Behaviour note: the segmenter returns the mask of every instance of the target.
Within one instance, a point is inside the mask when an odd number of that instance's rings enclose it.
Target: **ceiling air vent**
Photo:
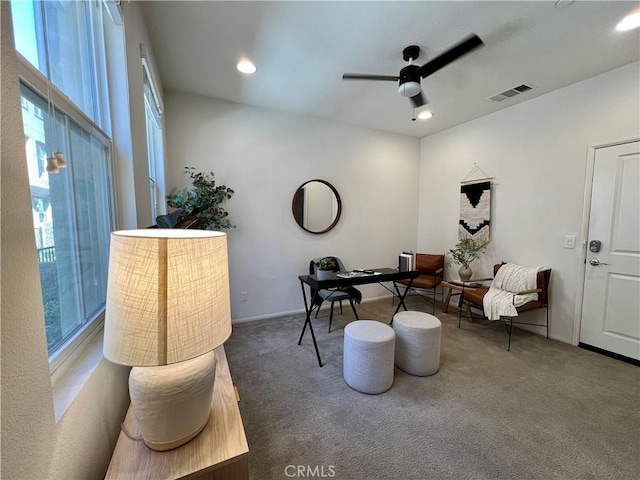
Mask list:
[[[531,86],[525,84],[521,84],[521,85],[514,87],[494,95],[488,98],[493,101],[497,102],[501,102],[508,99],[516,96],[527,91],[532,90]]]

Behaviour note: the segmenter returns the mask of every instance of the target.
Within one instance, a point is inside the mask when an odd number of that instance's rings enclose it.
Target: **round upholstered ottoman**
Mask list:
[[[372,394],[377,394],[385,392],[392,386],[394,375],[394,357],[395,335],[394,330],[389,326],[380,322],[369,320],[360,320],[349,323],[344,330],[344,350],[343,375],[346,383],[353,389],[363,393]]]
[[[393,318],[393,328],[396,334],[395,365],[406,373],[417,376],[427,376],[436,373],[439,368],[442,323],[434,316],[423,312],[413,311],[404,311],[396,314]]]

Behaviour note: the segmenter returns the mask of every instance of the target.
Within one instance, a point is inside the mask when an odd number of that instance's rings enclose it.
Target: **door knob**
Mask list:
[[[609,264],[602,262],[601,262],[597,259],[590,259],[589,262],[592,266],[609,265]]]

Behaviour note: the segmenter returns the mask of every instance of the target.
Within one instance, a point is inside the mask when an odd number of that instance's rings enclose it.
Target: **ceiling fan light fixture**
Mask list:
[[[616,31],[628,31],[640,27],[640,10],[637,10],[625,16],[616,26]]]
[[[427,77],[472,51],[484,45],[483,41],[477,35],[472,33],[459,42],[421,66],[412,63],[419,56],[420,48],[414,45],[405,48],[403,52],[403,59],[410,64],[401,69],[398,76],[371,74],[343,74],[343,80],[360,80],[391,81],[398,82],[398,95],[409,99],[414,109],[414,115],[411,120],[416,121],[415,110],[422,107],[428,103],[426,96],[422,91],[420,84],[421,80]]]
[[[433,113],[431,111],[427,110],[423,110],[417,115],[418,119],[422,120],[426,120],[431,118],[433,117]]]
[[[254,73],[257,69],[256,67],[251,61],[247,60],[241,60],[237,65],[237,69],[241,72],[245,74],[250,74]]]
[[[420,84],[417,82],[409,81],[404,83],[400,84],[398,91],[401,96],[410,98],[420,93],[421,89]]]

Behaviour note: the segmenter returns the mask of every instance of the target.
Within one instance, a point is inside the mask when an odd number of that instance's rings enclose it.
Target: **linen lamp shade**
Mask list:
[[[193,438],[205,427],[211,416],[211,403],[215,378],[216,360],[213,350],[223,344],[231,335],[231,324],[226,233],[184,229],[147,229],[112,232],[111,238],[103,353],[112,362],[133,367],[128,381],[133,411],[144,443],[153,450],[164,451],[179,447]]]
[[[193,358],[213,350],[227,340],[231,333],[231,325],[226,234],[221,232],[175,229],[144,229],[112,232],[111,239],[104,340],[104,357],[115,363],[130,366],[157,366],[170,364]]]

